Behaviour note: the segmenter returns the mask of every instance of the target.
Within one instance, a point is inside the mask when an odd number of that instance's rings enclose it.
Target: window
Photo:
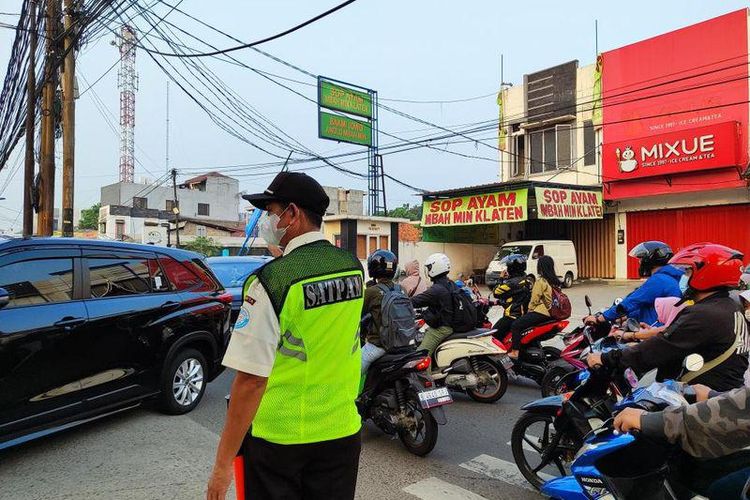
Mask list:
[[[340,234],[336,234],[335,236],[334,234],[334,245],[337,247],[341,248],[342,245],[341,236]]]
[[[542,256],[544,256],[544,246],[542,245],[537,245],[534,250],[534,251],[532,255],[532,259],[537,259]]]
[[[173,212],[173,210],[176,206],[176,204],[174,200],[166,200],[166,205],[165,207],[166,211]]]
[[[513,149],[514,151],[512,161],[512,177],[523,177],[526,172],[526,163],[525,134],[520,134],[513,137]]]
[[[380,238],[380,242],[379,249],[388,250],[390,250],[389,245],[389,237],[381,234]]]
[[[537,174],[571,167],[572,141],[572,126],[565,124],[552,127],[547,129],[534,131],[529,134],[530,158],[530,174]]]
[[[100,222],[99,225],[99,233],[102,234],[106,234],[107,227],[106,222]]]
[[[197,225],[196,228],[196,236],[201,237],[206,237],[207,235],[207,230],[205,226]]]
[[[117,220],[116,223],[115,238],[118,240],[122,240],[124,235],[124,221],[120,220]]]
[[[136,295],[152,292],[167,291],[169,287],[166,281],[157,261],[153,259],[140,258],[126,259],[111,259],[89,258],[88,262],[90,278],[90,289],[91,297],[96,298]]]
[[[33,260],[9,264],[0,268],[0,287],[4,288],[10,295],[10,304],[6,307],[18,307],[68,301],[73,298],[73,259],[59,259]]]
[[[209,204],[203,203],[198,203],[198,207],[197,214],[203,216],[208,216],[210,215],[209,208]]]
[[[147,209],[148,207],[148,202],[147,198],[143,197],[133,197],[133,208],[142,209]]]
[[[584,165],[596,165],[596,135],[592,120],[588,120],[584,122],[583,134],[584,150]]]
[[[173,290],[178,291],[214,291],[218,289],[217,285],[204,268],[201,267],[193,262],[182,263],[170,257],[162,256],[159,261],[167,276]]]
[[[364,235],[357,235],[357,257],[362,260],[367,258],[367,237]]]

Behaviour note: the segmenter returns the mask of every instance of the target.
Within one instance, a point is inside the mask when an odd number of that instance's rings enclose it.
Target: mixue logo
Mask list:
[[[688,162],[700,161],[715,158],[715,134],[707,134],[688,139],[670,140],[648,145],[643,145],[637,148],[638,156],[636,160],[636,152],[631,146],[627,146],[624,150],[616,149],[615,153],[620,171],[626,173],[635,171],[639,166],[644,168],[678,164]]]

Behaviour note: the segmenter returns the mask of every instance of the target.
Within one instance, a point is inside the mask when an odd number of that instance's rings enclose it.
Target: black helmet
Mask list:
[[[502,261],[507,267],[508,274],[512,276],[517,275],[524,274],[527,268],[527,264],[526,257],[521,254],[512,254],[505,257]]]
[[[640,259],[639,271],[639,275],[643,277],[650,276],[654,267],[667,265],[669,261],[673,256],[673,252],[670,246],[662,241],[646,241],[637,245],[629,252],[629,256]]]
[[[367,264],[369,276],[374,279],[383,278],[392,279],[395,275],[398,263],[398,260],[395,254],[387,250],[377,250],[368,257]]]

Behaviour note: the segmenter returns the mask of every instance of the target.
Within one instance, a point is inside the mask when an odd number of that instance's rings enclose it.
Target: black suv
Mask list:
[[[221,360],[229,338],[231,295],[226,292],[198,254],[170,248],[95,240],[36,238],[0,240],[0,449],[138,405],[146,398],[158,397],[161,408],[169,414],[183,414],[193,409],[203,396],[207,384],[222,372]]]

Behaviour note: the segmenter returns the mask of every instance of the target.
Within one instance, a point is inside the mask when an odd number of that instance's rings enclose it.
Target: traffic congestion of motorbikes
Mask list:
[[[594,313],[591,298],[585,297],[588,315],[582,319],[571,318],[571,305],[554,270],[554,262],[539,262],[539,275],[527,275],[525,256],[507,255],[500,283],[484,295],[470,278],[449,279],[451,265],[446,255],[433,254],[423,264],[430,283],[399,278],[396,255],[380,249],[368,258],[369,286],[381,288],[382,302],[376,310],[363,312],[362,331],[380,333],[380,344],[374,348],[369,333],[363,349],[363,390],[357,402],[361,417],[372,421],[385,433],[398,436],[408,451],[422,457],[430,452],[438,440],[438,425],[450,424],[451,393],[464,393],[478,403],[497,403],[509,389],[509,378],[526,377],[541,386],[541,398],[523,405],[524,412],[513,427],[510,443],[517,468],[534,488],[550,498],[690,498],[698,494],[713,498],[742,498],[750,484],[750,426],[748,369],[750,294],[741,252],[713,243],[697,243],[675,253],[666,244],[653,240],[634,247],[629,256],[640,260],[640,275],[646,279],[635,291]],[[487,317],[492,308],[499,308],[500,319],[493,324]],[[562,340],[563,350],[546,344],[557,337]],[[435,328],[442,320],[456,327],[447,330]],[[453,311],[447,318],[444,299]]]

